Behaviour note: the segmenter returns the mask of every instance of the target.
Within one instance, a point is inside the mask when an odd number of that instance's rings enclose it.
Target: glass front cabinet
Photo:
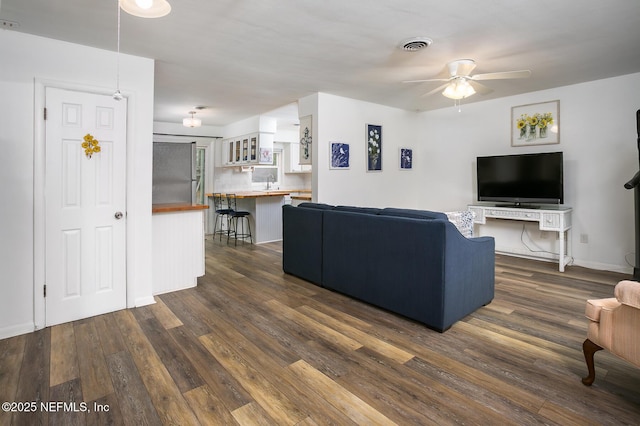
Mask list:
[[[256,165],[260,163],[260,156],[261,148],[266,149],[272,149],[273,143],[273,135],[260,133],[252,133],[254,134],[245,135],[238,137],[224,139],[222,149],[224,162],[224,166]]]

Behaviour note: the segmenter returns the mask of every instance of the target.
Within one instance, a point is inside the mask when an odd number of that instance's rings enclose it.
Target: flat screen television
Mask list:
[[[478,201],[501,202],[516,206],[527,204],[560,204],[564,203],[563,184],[563,152],[553,152],[551,153],[544,153],[492,156],[477,157],[477,191]]]

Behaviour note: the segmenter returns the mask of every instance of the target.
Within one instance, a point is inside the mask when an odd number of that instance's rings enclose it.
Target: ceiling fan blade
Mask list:
[[[416,80],[412,80],[402,81],[402,83],[416,83],[429,82],[444,81],[448,81],[451,79],[447,78],[437,78],[433,79],[428,79]]]
[[[449,85],[448,81],[447,83],[444,84],[422,95],[422,97],[425,97],[430,96],[440,91],[441,91]]]
[[[518,71],[514,71],[500,72],[480,74],[470,76],[470,80],[486,80],[507,79],[526,78],[531,75],[531,70],[520,70]]]
[[[477,93],[481,95],[485,95],[494,91],[490,88],[480,83],[476,82],[472,80],[468,80],[469,84],[473,87],[476,92]]]

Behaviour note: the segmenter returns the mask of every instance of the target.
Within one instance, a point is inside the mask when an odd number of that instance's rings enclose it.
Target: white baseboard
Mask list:
[[[573,265],[581,266],[586,268],[598,270],[609,271],[632,275],[633,275],[633,267],[626,267],[618,265],[590,261],[586,261],[578,259],[574,259]]]
[[[35,326],[33,322],[26,323],[5,327],[0,328],[0,339],[3,339],[20,335],[30,333],[35,331]]]
[[[496,253],[506,255],[508,255],[543,261],[558,262],[558,256],[559,255],[545,252],[532,252],[525,249],[512,247],[506,248],[496,248]],[[633,267],[627,267],[619,265],[584,260],[573,258],[573,261],[566,266],[574,265],[596,270],[607,271],[633,275]]]
[[[145,297],[139,298],[135,300],[135,307],[140,307],[155,304],[156,302],[153,296],[149,296]]]

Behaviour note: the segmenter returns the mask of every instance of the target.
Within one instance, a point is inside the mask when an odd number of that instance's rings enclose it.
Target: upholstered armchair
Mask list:
[[[585,314],[590,321],[588,327],[587,339],[583,342],[583,350],[588,370],[588,376],[582,379],[583,384],[590,386],[595,378],[594,355],[598,350],[606,349],[615,355],[635,365],[640,367],[640,282],[624,280],[615,285],[614,298],[588,300],[586,305]]]

